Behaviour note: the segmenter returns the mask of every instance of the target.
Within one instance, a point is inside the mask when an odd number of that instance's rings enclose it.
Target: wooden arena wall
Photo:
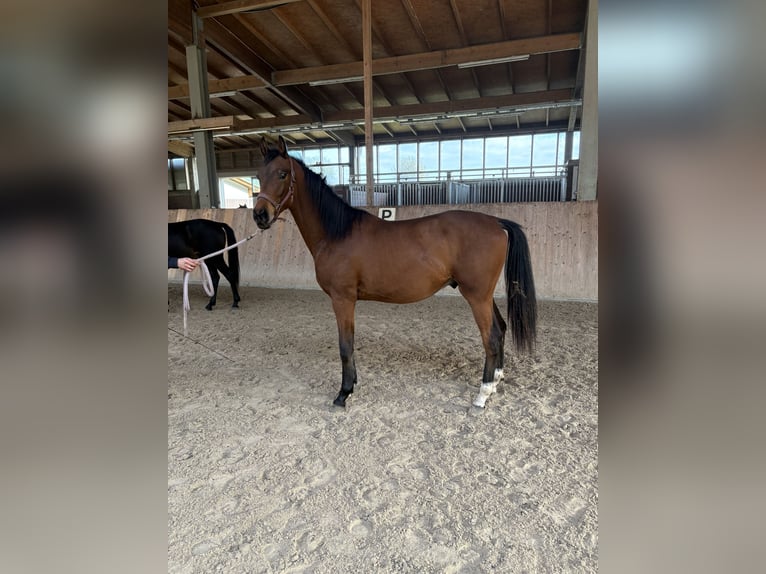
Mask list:
[[[515,221],[522,225],[529,241],[538,296],[543,299],[598,300],[598,201],[550,203],[480,204],[461,206],[461,209],[482,212]],[[286,221],[277,222],[269,231],[261,232],[254,223],[251,209],[180,209],[168,211],[169,222],[200,218],[206,218],[225,222],[233,228],[238,240],[255,233],[255,237],[239,247],[242,285],[275,288],[318,289],[311,256],[290,213],[283,214]],[[396,220],[408,219],[445,211],[445,206],[424,205],[396,207]],[[181,281],[181,271],[173,270],[168,273],[171,281]],[[504,281],[501,277],[495,294],[501,297]],[[196,272],[190,279],[199,283],[199,276]],[[442,291],[449,294],[458,292],[448,288]],[[222,278],[222,285],[228,287],[227,282]],[[377,208],[368,210],[377,213]]]

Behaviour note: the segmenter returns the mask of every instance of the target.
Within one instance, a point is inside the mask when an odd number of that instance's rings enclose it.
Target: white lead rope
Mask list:
[[[255,232],[249,236],[235,243],[217,251],[196,259],[203,274],[202,286],[207,296],[212,297],[214,293],[214,290],[210,273],[204,261],[204,260],[223,253],[251,239],[255,236]],[[183,290],[183,316],[184,336],[187,336],[187,313],[190,309],[188,290],[189,271],[184,271]]]

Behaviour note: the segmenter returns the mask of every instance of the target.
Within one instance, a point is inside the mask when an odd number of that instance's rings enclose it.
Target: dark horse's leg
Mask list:
[[[503,378],[504,348],[504,338],[506,325],[492,298],[492,292],[485,296],[478,296],[462,286],[461,291],[471,307],[474,317],[479,328],[486,355],[482,381],[479,393],[473,402],[476,407],[484,407],[487,399],[495,392],[497,385]]]
[[[230,284],[232,290],[233,298],[233,302],[232,307],[237,308],[239,303],[240,299],[236,282],[234,281],[232,272],[223,259],[223,255],[219,263],[219,267],[220,271],[224,276]]]
[[[338,327],[340,356],[342,364],[342,382],[340,391],[333,405],[345,407],[346,400],[353,391],[357,378],[354,356],[354,319],[355,301],[348,299],[333,299],[332,301]]]
[[[209,302],[205,308],[208,310],[212,310],[213,306],[215,306],[217,299],[217,292],[219,284],[220,278],[218,270],[218,262],[216,261],[217,257],[213,257],[206,261],[210,275],[212,280],[213,288],[213,294]]]

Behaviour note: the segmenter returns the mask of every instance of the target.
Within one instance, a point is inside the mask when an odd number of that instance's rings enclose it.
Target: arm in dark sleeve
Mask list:
[[[169,257],[168,260],[168,268],[178,268],[178,258],[176,257]]]

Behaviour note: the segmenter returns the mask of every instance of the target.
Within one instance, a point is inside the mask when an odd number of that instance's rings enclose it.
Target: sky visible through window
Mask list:
[[[514,177],[540,177],[560,175],[565,168],[565,153],[566,131],[528,135],[506,136],[493,136],[452,140],[378,144],[374,146],[373,169],[378,183],[402,181],[429,181],[449,179],[463,180]],[[364,146],[356,147],[356,158],[349,158],[350,151],[347,146],[318,148],[293,148],[290,153],[302,159],[312,169],[324,175],[329,185],[349,184],[351,170],[350,161],[356,159],[356,181],[363,182],[366,176],[366,150]],[[579,159],[580,132],[573,132],[572,160]]]

